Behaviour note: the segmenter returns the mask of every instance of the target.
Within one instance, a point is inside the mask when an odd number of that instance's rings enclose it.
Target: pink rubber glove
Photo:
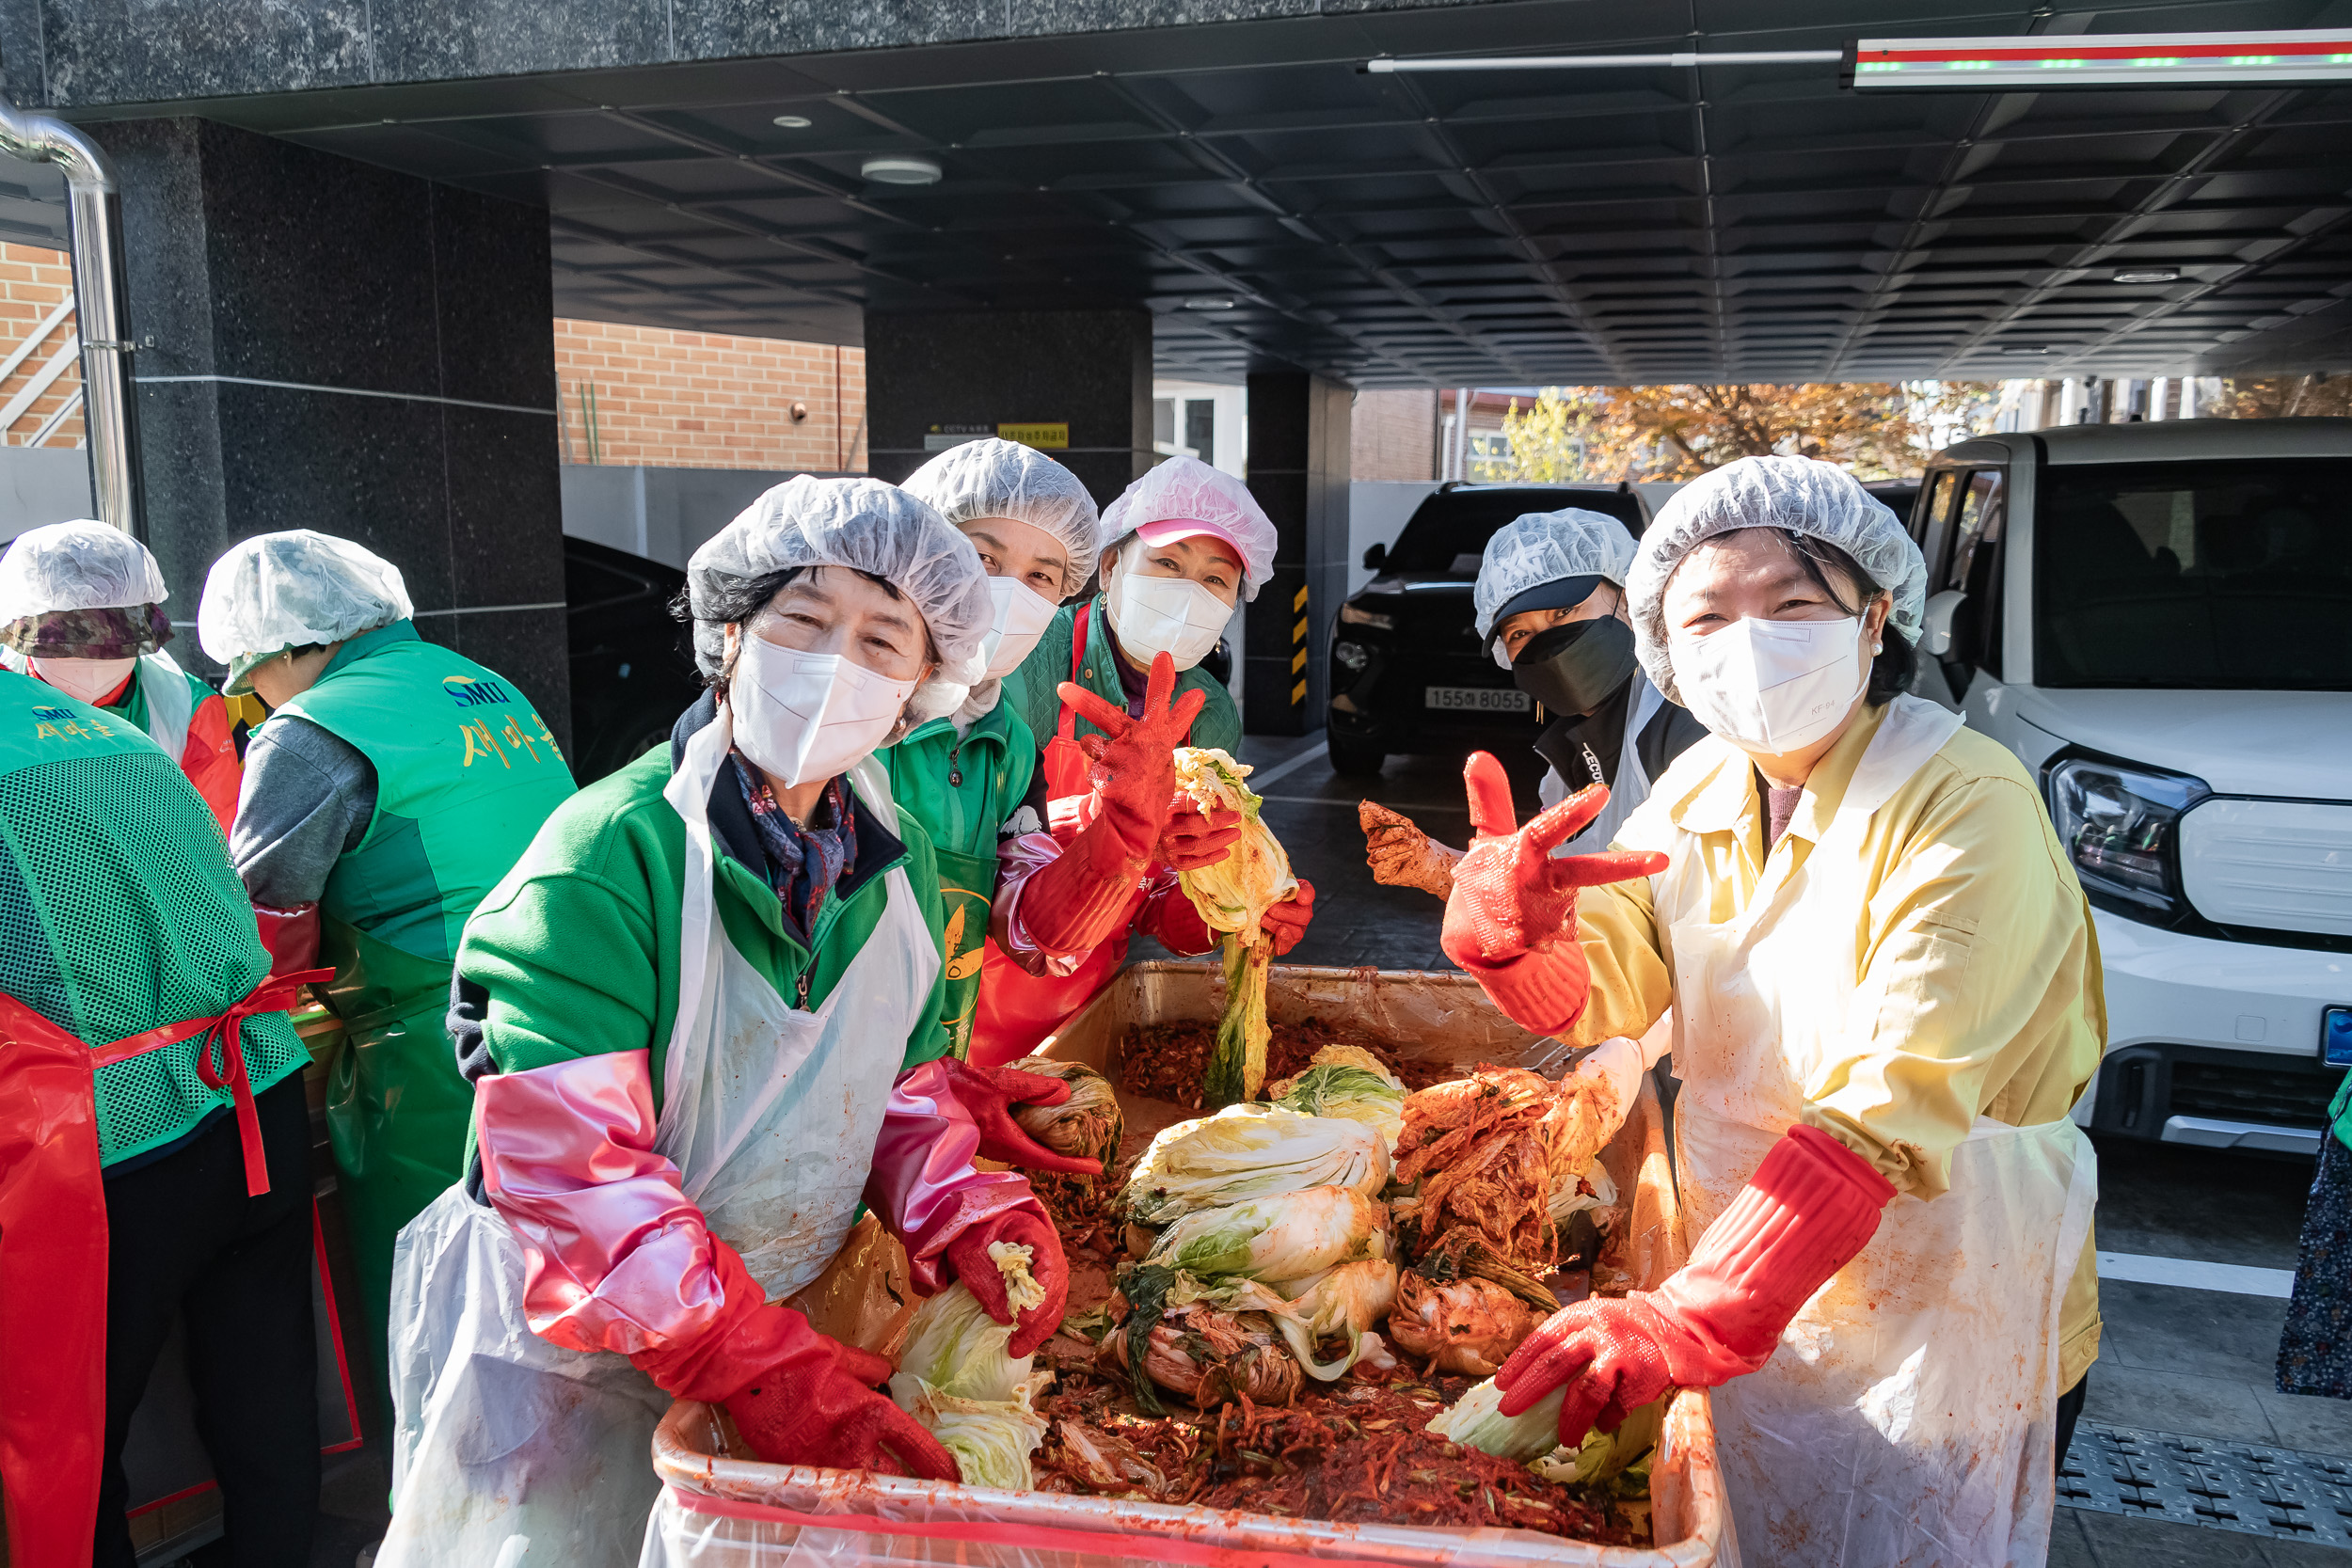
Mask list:
[[[1276,958],[1289,953],[1303,937],[1311,919],[1314,891],[1311,883],[1300,878],[1295,892],[1289,897],[1269,907],[1261,918],[1261,928],[1273,940],[1272,951]]]
[[[1013,1105],[1057,1106],[1069,1100],[1072,1085],[1060,1080],[1007,1068],[980,1068],[960,1059],[942,1059],[955,1099],[967,1111],[979,1133],[977,1156],[1023,1168],[1082,1176],[1101,1176],[1100,1161],[1057,1154],[1036,1142],[1011,1117]]]
[[[1578,1446],[1593,1425],[1613,1433],[1629,1412],[1660,1398],[1671,1386],[1714,1386],[1763,1366],[1803,1304],[1866,1247],[1895,1188],[1859,1155],[1814,1127],[1790,1127],[1724,1212],[1708,1227],[1689,1262],[1654,1291],[1581,1301],[1555,1313],[1517,1349],[1497,1374],[1502,1414],[1516,1417],[1565,1385],[1558,1429],[1563,1443]]]
[[[1607,786],[1593,784],[1517,828],[1507,775],[1492,754],[1473,752],[1464,772],[1475,838],[1455,868],[1441,933],[1441,945],[1448,958],[1477,978],[1490,998],[1513,1021],[1536,1034],[1565,1034],[1583,1011],[1589,986],[1589,972],[1577,937],[1576,896],[1582,887],[1653,875],[1666,866],[1666,856],[1651,851],[1613,851],[1554,859],[1549,851],[1587,827],[1608,802]]]
[[[960,1231],[947,1244],[945,1253],[958,1278],[996,1323],[1014,1323],[1002,1273],[986,1252],[993,1242],[1030,1246],[1029,1273],[1045,1292],[1045,1300],[1020,1314],[1007,1352],[1016,1358],[1031,1354],[1058,1329],[1066,1313],[1069,1284],[1068,1269],[1058,1236],[1052,1225],[1031,1211],[1007,1211]]]

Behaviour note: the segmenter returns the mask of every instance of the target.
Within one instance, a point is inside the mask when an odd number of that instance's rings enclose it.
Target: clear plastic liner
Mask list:
[[[1230,1568],[1320,1568],[1337,1561],[1484,1568],[1701,1568],[1738,1562],[1714,1458],[1712,1418],[1706,1390],[1675,1393],[1652,1469],[1652,1547],[1609,1547],[1527,1531],[1335,1524],[1111,1497],[1003,1491],[865,1473],[775,1465],[730,1456],[724,1423],[708,1406],[679,1402],[656,1432],[652,1455],[663,1493],[649,1520],[640,1568],[844,1568],[862,1564],[977,1568],[1100,1568],[1134,1563]],[[1575,1053],[1563,1043],[1521,1031],[1496,1011],[1467,974],[1279,966],[1269,972],[1268,1014],[1277,1023],[1316,1019],[1366,1030],[1408,1058],[1522,1066],[1556,1078]],[[1600,1261],[1648,1287],[1681,1264],[1685,1252],[1658,1099],[1645,1078],[1624,1127],[1600,1156],[1628,1208]],[[1216,1020],[1223,1003],[1219,965],[1161,961],[1131,966],[1041,1048],[1041,1053],[1084,1062],[1117,1079],[1119,1041],[1132,1023]]]

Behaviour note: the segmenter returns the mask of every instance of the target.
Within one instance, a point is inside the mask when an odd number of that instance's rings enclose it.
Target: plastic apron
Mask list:
[[[1126,958],[1133,923],[1144,901],[1150,881],[1140,879],[1111,937],[1086,955],[1069,975],[1033,975],[1023,969],[990,941],[985,947],[969,1058],[980,1066],[998,1066],[1027,1055],[1066,1019],[1111,981]],[[1091,764],[1075,740],[1075,712],[1065,701],[1058,708],[1056,735],[1043,746],[1041,764],[1048,800],[1049,831],[1065,849],[1088,820],[1086,810],[1092,795]],[[1089,617],[1095,601],[1089,601],[1074,611],[1071,682],[1079,681],[1089,640]]]
[[[1554,857],[1606,851],[1623,822],[1647,797],[1653,782],[1643,766],[1637,744],[1640,733],[1664,705],[1662,694],[1644,673],[1637,670],[1618,753],[1616,772],[1606,807],[1584,831],[1551,852]],[[1546,773],[1538,795],[1547,809],[1567,796],[1566,785],[1555,768]]]
[[[244,1018],[290,1006],[302,984],[326,977],[324,970],[264,978],[247,996],[217,1016],[167,1024],[103,1046],[91,1047],[11,995],[0,994],[0,1345],[12,1347],[0,1386],[0,1487],[8,1497],[6,1560],[21,1568],[86,1564],[91,1554],[103,1441],[109,1236],[95,1104],[97,1069],[199,1037],[196,1069],[199,1082],[230,1091],[251,1196],[270,1191],[258,1115],[240,1044]]]
[[[801,1012],[734,950],[717,915],[707,800],[731,742],[731,719],[726,707],[691,739],[664,796],[687,823],[677,1014],[667,1051],[655,1148],[679,1166],[684,1192],[776,1301],[815,1281],[851,1230],[890,1091],[940,967],[940,956],[903,866],[885,873],[888,907],[822,1006]],[[453,1185],[402,1232],[394,1267],[394,1518],[375,1560],[380,1568],[503,1568],[634,1564],[659,1485],[649,1460],[653,1430],[672,1401],[620,1354],[570,1352],[536,1337],[523,1316],[523,1254],[505,1220]],[[867,808],[896,816],[882,768],[869,758],[850,774]],[[745,1072],[750,1050],[771,1053],[771,1070]]]
[[[1802,1308],[1767,1366],[1713,1391],[1717,1443],[1743,1560],[1750,1567],[2041,1564],[2046,1556],[2055,1496],[2054,1429],[2061,1302],[2087,1236],[2096,1192],[2095,1155],[2072,1119],[2017,1128],[1981,1117],[1952,1156],[1950,1190],[1933,1200],[1897,1196],[1870,1244]],[[1837,814],[1798,871],[1773,856],[1747,909],[1724,925],[1710,925],[1701,856],[1677,851],[1653,886],[1675,974],[1677,1180],[1695,1236],[1724,1209],[1803,1109],[1802,1085],[1847,1030],[1859,977],[1842,927],[1867,897],[1868,867],[1858,851],[1870,816],[1961,728],[1961,718],[1921,699],[1899,696],[1858,766]]]

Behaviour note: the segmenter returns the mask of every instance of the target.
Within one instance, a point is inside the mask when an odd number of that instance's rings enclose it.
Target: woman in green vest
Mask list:
[[[230,852],[281,969],[314,953],[336,971],[326,998],[347,1030],[331,1068],[326,1117],[359,1272],[372,1361],[382,1364],[392,1247],[403,1226],[462,1174],[471,1092],[458,1071],[446,1026],[453,962],[466,920],[575,786],[559,747],[531,701],[506,678],[417,634],[400,570],[356,544],[305,530],[245,539],[212,567],[199,609],[199,638],[207,654],[229,667],[228,694],[254,693],[274,711],[250,738]]]
[[[1046,810],[1038,738],[1004,689],[1065,600],[1089,580],[1095,568],[1100,521],[1090,495],[1070,470],[1030,448],[993,437],[955,447],[924,464],[901,484],[970,539],[989,578],[993,620],[981,642],[982,676],[955,713],[926,721],[878,754],[889,769],[894,796],[924,824],[938,858],[946,918],[946,1025],[954,1055],[967,1057],[992,908],[1008,872],[998,851],[1015,839],[1044,832]]]
[[[1105,733],[1067,694],[1072,687],[1103,701],[1091,710],[1148,725],[1157,665],[1172,669],[1177,701],[1198,716],[1168,736],[1168,742],[1239,752],[1239,715],[1226,687],[1200,666],[1241,603],[1254,598],[1274,567],[1275,528],[1244,483],[1195,459],[1177,455],[1157,465],[1131,484],[1103,515],[1102,592],[1059,611],[1030,656],[1005,682],[1005,695],[1045,743],[1041,763],[1049,832],[1064,842],[1093,806],[1091,752]],[[1239,836],[1237,812],[1207,816],[1188,809],[1172,812],[1104,930],[1075,963],[1059,962],[1034,925],[1052,912],[1048,899],[1000,891],[973,1036],[972,1060],[987,1067],[1025,1055],[1061,1021],[1106,985],[1124,959],[1131,930],[1143,930],[1175,953],[1206,953],[1217,941],[1182,894],[1173,872],[1216,863]],[[1302,879],[1295,894],[1265,915],[1279,955],[1301,939],[1311,916],[1313,889]]]
[[[161,602],[168,596],[160,567],[143,545],[123,531],[95,520],[80,519],[37,528],[19,535],[0,558],[0,667],[17,670],[142,730],[179,763],[227,834],[234,819],[241,768],[224,701],[209,685],[181,668],[165,649],[175,634]]]
[[[134,1564],[122,1447],[166,1338],[183,1329],[198,1428],[226,1504],[235,1562],[294,1568],[309,1561],[319,1489],[304,1047],[284,1012],[298,975],[273,975],[215,822],[178,766],[138,728],[24,673],[0,671],[0,1492],[7,1497],[0,1557],[18,1564]]]

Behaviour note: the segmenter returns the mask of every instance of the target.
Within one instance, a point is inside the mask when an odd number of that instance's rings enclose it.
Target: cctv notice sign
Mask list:
[[[934,423],[927,428],[924,450],[928,452],[943,451],[969,442],[993,437],[1025,445],[1039,450],[1067,450],[1070,445],[1068,421],[1025,422],[1000,422],[993,425],[962,423]]]

